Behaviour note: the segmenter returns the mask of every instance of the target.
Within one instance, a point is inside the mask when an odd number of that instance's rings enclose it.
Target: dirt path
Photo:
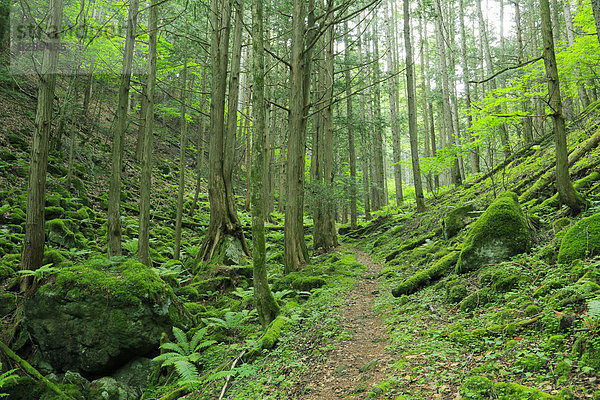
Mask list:
[[[378,282],[375,278],[382,267],[378,264],[373,262],[367,254],[357,249],[352,249],[356,254],[357,261],[368,267],[354,289],[346,295],[344,304],[339,309],[342,319],[343,329],[350,332],[350,339],[340,341],[337,347],[330,352],[325,363],[315,363],[309,366],[309,373],[305,378],[306,386],[304,393],[299,399],[309,400],[365,399],[370,391],[379,391],[373,387],[386,379],[394,361],[391,354],[385,347],[389,344],[386,330],[377,314],[373,310],[374,301],[378,290]]]

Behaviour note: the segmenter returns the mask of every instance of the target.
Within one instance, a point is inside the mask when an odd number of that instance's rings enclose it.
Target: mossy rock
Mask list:
[[[438,260],[430,267],[419,272],[401,283],[395,288],[392,291],[393,296],[397,297],[408,294],[414,293],[423,287],[440,278],[448,274],[456,262],[459,256],[459,252],[453,252]]]
[[[40,351],[43,358],[58,372],[70,370],[79,372],[85,375],[100,375],[113,370],[133,358],[144,355],[157,350],[162,332],[170,332],[173,325],[184,326],[189,323],[171,288],[149,268],[136,261],[119,258],[93,258],[85,264],[61,269],[52,281],[45,284],[30,298],[25,301],[23,312],[23,325]]]
[[[70,220],[62,219],[54,219],[52,220],[46,221],[45,226],[46,230],[48,233],[48,241],[55,244],[68,248],[80,247],[75,235],[75,233],[68,226],[72,224]]]
[[[60,205],[61,197],[63,197],[59,194],[51,194],[45,197],[45,202],[47,206],[48,207],[59,207]]]
[[[45,250],[44,253],[42,263],[44,265],[50,264],[54,267],[61,267],[67,261],[65,257],[60,250],[56,249]]]
[[[591,216],[578,221],[575,225],[571,227],[563,238],[559,249],[558,262],[564,264],[571,262],[578,259],[583,259],[600,254],[600,212]]]
[[[13,161],[17,159],[16,155],[11,151],[5,149],[1,149],[0,152],[0,160],[3,161],[10,162],[8,161]]]
[[[488,289],[483,288],[468,296],[461,302],[460,306],[460,310],[464,312],[468,312],[473,310],[479,307],[481,307],[491,302],[492,297]]]
[[[9,143],[16,148],[21,151],[26,152],[28,149],[28,144],[27,140],[23,136],[16,133],[9,133],[6,137]]]
[[[531,245],[532,235],[524,215],[519,205],[517,196],[512,192],[506,192],[497,198],[471,227],[464,242],[456,267],[456,273],[463,273],[475,270],[486,265],[493,264],[529,250]]]
[[[494,384],[494,391],[499,398],[506,400],[520,400],[525,399],[532,400],[553,399],[552,395],[543,392],[537,389],[528,387],[514,382],[498,382]]]
[[[444,217],[442,222],[443,224],[443,230],[444,238],[447,240],[453,237],[461,230],[467,226],[471,217],[471,213],[479,210],[479,208],[476,204],[472,203],[468,203],[461,206],[451,209]]]
[[[8,292],[0,291],[0,315],[4,316],[10,313],[16,309],[17,301],[17,297],[14,293]]]
[[[50,220],[60,218],[64,216],[65,214],[65,209],[59,206],[47,206],[49,207],[45,207],[45,218],[46,220]]]
[[[294,279],[291,283],[291,287],[296,290],[303,291],[310,291],[323,286],[327,283],[324,278],[313,276],[301,276]]]
[[[493,389],[491,380],[486,377],[482,376],[471,376],[466,378],[461,388],[461,394],[466,398],[476,399],[487,398],[491,395]]]
[[[184,297],[189,300],[191,301],[195,301],[199,299],[200,295],[197,288],[191,285],[186,285],[188,286],[183,286],[179,288],[177,288],[175,292],[178,297]]]
[[[451,304],[457,303],[463,300],[468,295],[468,291],[467,282],[460,279],[456,279],[451,281],[446,284],[446,290],[445,301]]]
[[[9,223],[20,225],[25,223],[26,219],[26,215],[24,211],[17,207],[18,208],[13,208],[12,212],[9,218]]]

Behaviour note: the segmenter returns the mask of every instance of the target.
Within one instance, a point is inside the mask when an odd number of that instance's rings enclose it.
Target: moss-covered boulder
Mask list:
[[[65,219],[54,219],[46,221],[45,226],[47,233],[48,241],[57,245],[68,248],[79,247],[77,239],[75,234],[72,230],[72,221]]]
[[[468,203],[461,206],[451,209],[445,216],[443,220],[443,233],[446,240],[454,236],[461,230],[466,227],[473,215],[473,213],[479,210],[478,206],[473,203]]]
[[[86,264],[64,268],[25,302],[23,324],[34,342],[38,345],[42,358],[58,372],[70,370],[79,372],[86,376],[97,376],[115,370],[134,358],[146,355],[157,350],[162,332],[170,332],[173,325],[183,325],[187,324],[171,288],[150,269],[135,260],[96,258]]]
[[[524,215],[519,205],[517,195],[511,192],[506,192],[495,200],[472,226],[463,245],[456,267],[456,273],[462,273],[475,270],[485,265],[493,264],[529,250],[531,245],[532,235]]]
[[[582,219],[569,229],[563,238],[559,249],[558,260],[559,263],[567,263],[577,259],[582,259],[600,254],[600,212],[587,218]]]

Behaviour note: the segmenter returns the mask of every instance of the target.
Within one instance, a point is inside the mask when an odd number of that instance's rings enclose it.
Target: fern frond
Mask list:
[[[188,361],[184,360],[180,360],[174,363],[175,368],[182,381],[196,381],[198,378],[198,371],[195,365],[194,365]]]
[[[178,343],[184,351],[186,355],[191,353],[190,352],[190,346],[185,333],[180,329],[176,327],[173,327],[173,333]]]
[[[190,350],[193,352],[198,350],[196,348],[200,342],[206,334],[207,329],[205,327],[201,329],[197,330],[190,341]]]
[[[167,342],[168,343],[163,343],[160,347],[162,348],[160,349],[168,350],[182,355],[186,355],[189,353],[185,351],[185,350],[181,345],[177,343]]]

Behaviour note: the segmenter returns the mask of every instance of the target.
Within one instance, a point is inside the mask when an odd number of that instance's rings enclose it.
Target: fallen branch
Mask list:
[[[28,374],[36,378],[41,381],[50,389],[60,396],[61,399],[76,400],[70,396],[65,393],[57,386],[45,377],[25,360],[20,357],[9,348],[4,342],[0,341],[0,348],[7,356],[13,360]]]
[[[218,400],[222,400],[225,394],[232,376],[231,374],[228,374],[226,380],[226,381],[221,391],[221,393],[218,399]],[[233,362],[230,371],[234,371],[233,370],[240,359],[245,355],[246,351],[247,350],[243,350]]]

